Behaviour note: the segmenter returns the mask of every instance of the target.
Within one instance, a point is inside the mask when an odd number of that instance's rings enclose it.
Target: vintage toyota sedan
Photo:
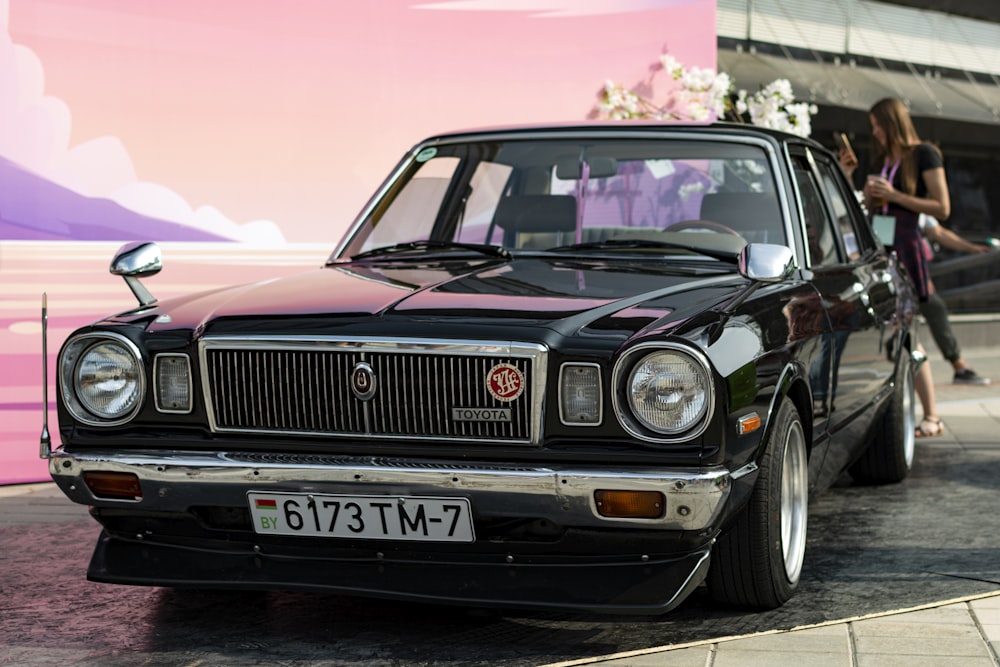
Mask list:
[[[325,266],[284,278],[158,302],[142,280],[160,270],[161,256],[155,244],[129,244],[112,260],[111,272],[125,277],[140,305],[71,333],[58,359],[59,448],[41,445],[54,480],[71,500],[86,505],[103,528],[87,572],[91,581],[173,587],[302,590],[470,605],[654,614],[672,610],[700,586],[723,605],[754,609],[777,608],[795,593],[805,566],[809,498],[848,472],[860,483],[890,483],[905,479],[914,456],[914,371],[913,288],[873,233],[833,155],[814,141],[743,125],[685,125],[628,123],[494,129],[437,135],[412,147],[361,213]]]

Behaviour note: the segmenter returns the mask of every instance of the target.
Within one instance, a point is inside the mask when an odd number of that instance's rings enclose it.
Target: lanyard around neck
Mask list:
[[[891,184],[892,184],[901,162],[900,160],[896,160],[892,165],[890,169],[887,161],[882,164],[881,176],[887,180]],[[888,201],[882,206],[882,213],[887,213],[888,209]]]

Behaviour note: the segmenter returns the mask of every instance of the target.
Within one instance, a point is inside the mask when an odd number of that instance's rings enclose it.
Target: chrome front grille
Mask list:
[[[364,436],[378,438],[423,438],[526,443],[538,442],[545,369],[544,349],[539,346],[506,342],[486,343],[458,343],[446,341],[369,339],[359,340],[278,337],[266,339],[208,338],[201,343],[202,382],[213,430],[223,432],[280,433]],[[517,368],[525,379],[523,392],[512,402],[497,400],[487,388],[486,377],[497,364],[509,364]],[[375,393],[365,401],[352,392],[351,377],[358,364],[367,364],[375,380]],[[456,418],[455,408],[475,410],[494,417],[478,421]]]

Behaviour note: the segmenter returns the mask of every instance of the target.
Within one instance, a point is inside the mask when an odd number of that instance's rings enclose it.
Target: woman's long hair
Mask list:
[[[901,160],[900,173],[900,181],[903,191],[911,195],[915,194],[917,182],[917,166],[912,156],[914,148],[922,142],[917,133],[908,110],[899,99],[890,97],[878,101],[869,111],[885,134],[885,146],[875,142],[873,154],[873,165],[880,170],[890,156],[896,156]]]

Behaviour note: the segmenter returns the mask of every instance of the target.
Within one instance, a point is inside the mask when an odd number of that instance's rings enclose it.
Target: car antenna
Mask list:
[[[51,440],[48,427],[48,413],[49,405],[48,401],[47,324],[47,293],[43,292],[42,297],[41,322],[42,330],[42,369],[43,379],[42,383],[43,395],[43,422],[42,431],[40,439],[40,458],[47,459],[51,457]]]

